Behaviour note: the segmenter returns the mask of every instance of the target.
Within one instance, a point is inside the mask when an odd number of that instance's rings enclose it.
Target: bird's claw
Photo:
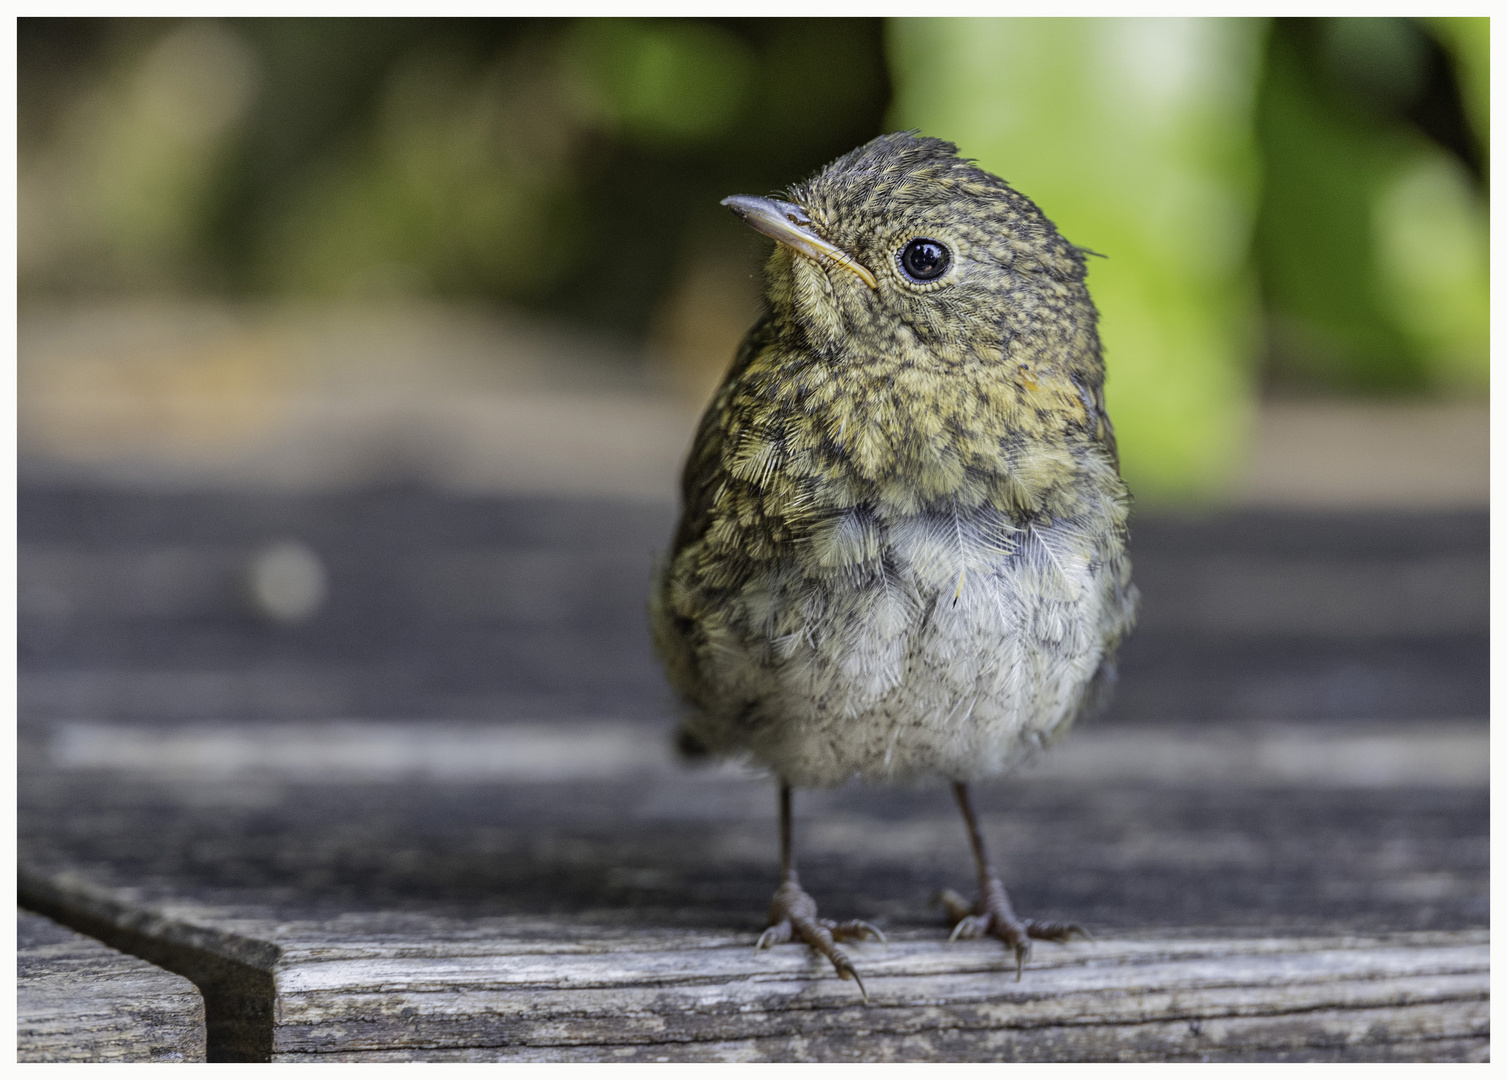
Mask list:
[[[856,982],[865,1003],[869,1000],[864,983],[849,957],[836,943],[847,940],[873,938],[887,944],[885,937],[878,928],[862,920],[850,920],[841,923],[818,917],[815,901],[792,881],[785,881],[777,891],[770,910],[771,923],[762,933],[755,946],[756,950],[798,939],[826,957],[832,964],[839,978]]]
[[[864,940],[872,938],[887,946],[887,938],[879,928],[863,920],[851,920],[841,923],[836,923],[822,918],[819,923],[831,932],[835,940]]]
[[[755,945],[755,952],[773,945],[787,943],[792,939],[793,933],[790,921],[786,919],[768,927],[763,931]]]
[[[991,919],[987,916],[980,916],[969,914],[957,920],[948,941],[966,940],[983,936],[989,932],[991,927]]]
[[[1033,939],[1066,943],[1074,934],[1092,942],[1093,936],[1077,923],[1019,919],[1014,913],[1003,887],[997,879],[991,879],[976,902],[970,904],[954,890],[944,889],[933,900],[943,906],[953,927],[950,941],[988,936],[998,937],[1013,953],[1017,964],[1017,982],[1022,978],[1024,964],[1031,954]]]
[[[850,980],[855,982],[860,992],[863,1002],[867,1004],[868,1000],[866,989],[861,978],[856,969],[845,955],[840,955],[831,959],[840,978],[844,980]]]
[[[1024,923],[1030,938],[1066,943],[1075,935],[1090,943],[1097,939],[1085,928],[1078,923],[1031,920],[1027,919]]]
[[[944,888],[935,895],[932,900],[932,904],[941,904],[945,909],[949,923],[958,924],[970,916],[974,910],[974,905],[958,893],[950,888]],[[954,937],[958,936],[955,930]]]

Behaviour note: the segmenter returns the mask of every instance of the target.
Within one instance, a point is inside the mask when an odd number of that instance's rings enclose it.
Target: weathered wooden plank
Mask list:
[[[302,987],[308,974],[296,956],[285,956],[276,975],[280,1003],[275,1052],[471,1045],[622,1045],[784,1037],[839,1038],[853,1029],[915,1035],[941,1027],[972,1030],[1082,1028],[1086,1045],[1108,1028],[1174,1021],[1196,1024],[1221,1018],[1298,1016],[1326,1010],[1367,1011],[1376,1030],[1413,1032],[1415,1008],[1479,1003],[1486,997],[1486,949],[1481,943],[1431,948],[1402,943],[1325,949],[1327,943],[1300,940],[1283,943],[1313,953],[1255,956],[1221,942],[1181,943],[1170,957],[1101,943],[1090,963],[1048,961],[1033,968],[1030,983],[1016,983],[995,949],[914,942],[903,952],[923,955],[922,971],[912,970],[906,956],[885,958],[857,949],[868,973],[869,1004],[802,954],[764,961],[762,972],[689,951],[670,954],[654,965],[631,951],[606,953],[589,961],[558,956],[528,965],[527,987],[510,978],[518,959],[426,973],[408,970],[410,962],[374,966],[347,961],[337,976],[348,984],[314,991]],[[556,965],[559,989],[538,988],[540,970]],[[1441,1033],[1454,1036],[1483,1034],[1467,1023]]]
[[[1251,726],[1085,732],[1084,753],[982,796],[983,815],[1024,912],[1085,919],[1106,939],[1093,947],[1040,945],[1020,984],[997,942],[948,943],[925,899],[941,885],[967,885],[967,849],[949,805],[933,793],[854,789],[802,795],[796,824],[806,883],[830,914],[875,918],[892,934],[893,946],[854,945],[873,1003],[799,946],[752,952],[775,867],[769,784],[736,770],[684,771],[666,758],[662,730],[640,725],[437,725],[349,723],[140,729],[77,725],[29,747],[21,784],[23,893],[30,905],[192,978],[206,990],[212,1055],[253,1059],[614,1057],[957,1058],[1462,1058],[1485,1053],[1487,823],[1480,725],[1440,724],[1438,745],[1409,725]],[[255,733],[284,744],[257,749]]]
[[[1262,1018],[1270,1034],[1240,1045],[1236,1034],[1224,1049],[1297,1048],[1314,1041],[1311,1016],[1327,1012],[1366,1019],[1344,1042],[1484,1037],[1487,957],[1482,937],[1460,941],[1329,942],[1297,940],[1250,942],[1105,942],[1080,950],[1059,950],[1033,967],[1030,983],[1013,981],[1009,966],[989,943],[897,942],[891,949],[854,948],[867,973],[868,1004],[798,948],[749,958],[746,946],[647,954],[622,947],[596,954],[474,959],[471,964],[349,960],[323,964],[285,953],[276,976],[280,1002],[275,1054],[464,1047],[679,1045],[801,1039],[831,1046],[870,1035],[916,1039],[938,1030],[980,1035],[974,1054],[989,1057],[1010,1043],[1029,1056],[1051,1043],[1068,1056],[1115,1059],[1129,1050],[1167,1056],[1217,1046],[1200,1027]],[[1138,1049],[1131,1035],[1160,1024],[1167,1030]]]
[[[284,1055],[279,1061],[378,1062],[600,1063],[621,1062],[665,1063],[780,1062],[1050,1062],[1109,1060],[1120,1062],[1484,1062],[1490,1060],[1489,1040],[1478,1038],[1389,1042],[1345,1041],[1326,1031],[1315,1029],[1309,1042],[1289,1038],[1283,1046],[1265,1046],[1245,1035],[1244,1046],[1228,1050],[1217,1047],[1175,1050],[1151,1045],[1110,1058],[1094,1058],[1079,1054],[1059,1040],[1007,1037],[982,1040],[972,1033],[942,1029],[920,1037],[865,1033],[861,1039],[815,1042],[804,1037],[746,1041],[601,1048],[479,1048],[353,1052],[328,1055]]]
[[[1419,1036],[1414,1037],[1392,1016],[1380,1025],[1374,1012],[1333,1010],[1276,1017],[1234,1017],[1216,1021],[1184,1020],[1126,1025],[978,1030],[948,1026],[946,1019],[926,1031],[897,1033],[860,1026],[834,1034],[778,1036],[755,1039],[648,1043],[611,1046],[502,1046],[403,1048],[373,1051],[340,1051],[329,1054],[284,1053],[277,1057],[281,1061],[662,1062],[793,1062],[1108,1061],[1133,1062],[1214,1061],[1489,1061],[1489,1039],[1483,1034],[1436,1037],[1434,1031],[1466,1027],[1484,1031],[1488,1008],[1483,1001],[1465,1021],[1457,1007],[1418,1007],[1410,1012]]]
[[[405,484],[309,495],[121,490],[27,484],[19,491],[19,694],[23,718],[184,719],[343,716],[513,718],[664,713],[663,681],[649,648],[642,605],[651,564],[673,529],[674,504],[586,498],[460,497]],[[1489,708],[1487,589],[1490,564],[1488,514],[1249,512],[1186,517],[1152,511],[1136,514],[1132,553],[1144,601],[1140,628],[1123,649],[1120,685],[1106,719],[1143,721],[1478,717]],[[276,536],[298,536],[327,562],[331,585],[327,606],[310,624],[273,630],[246,603],[243,572],[254,553]]]
[[[595,1047],[480,1047],[407,1049],[280,1055],[282,1061],[376,1062],[393,1061],[462,1062],[951,1062],[955,1061],[1036,1062],[1087,1061],[1146,1062],[1212,1061],[1304,1062],[1482,1062],[1490,1060],[1490,1042],[1485,1036],[1398,1038],[1375,1029],[1373,1017],[1365,1013],[1324,1012],[1278,1020],[1238,1018],[1214,1024],[1181,1021],[1093,1031],[1009,1030],[982,1033],[943,1026],[923,1033],[899,1035],[859,1028],[838,1038],[784,1037],[744,1040]],[[1484,1026],[1486,1006],[1478,1009]]]
[[[598,500],[462,499],[398,487],[301,499],[32,490],[23,498],[20,847],[24,895],[74,926],[189,976],[204,989],[213,1056],[287,1060],[1024,1059],[1459,1059],[1485,1056],[1484,950],[1489,868],[1486,708],[1486,516],[1240,515],[1200,521],[1139,517],[1135,555],[1147,616],[1124,656],[1124,683],[1112,714],[1085,725],[1039,766],[979,795],[984,824],[1019,911],[1084,921],[1104,939],[1093,948],[1040,946],[1020,984],[993,943],[946,944],[930,895],[971,881],[967,845],[946,792],[801,792],[795,825],[804,881],[828,916],[877,920],[894,946],[855,946],[874,1004],[799,947],[751,952],[775,878],[773,803],[768,782],[731,771],[684,772],[667,754],[668,703],[643,633],[642,598],[650,557],[666,538],[673,508]],[[244,606],[241,565],[271,530],[303,538],[330,564],[330,604],[309,625],[272,629]]]
[[[599,926],[575,917],[477,920],[345,916],[332,925],[158,901],[132,910],[78,878],[53,888],[52,902],[65,912],[150,930],[168,962],[212,954],[268,973],[266,983],[246,984],[268,1029],[258,1034],[245,1023],[223,1055],[293,1060],[708,1060],[727,1059],[864,1060],[1039,1059],[1126,1060],[1257,1058],[1403,1060],[1481,1057],[1488,1039],[1489,951],[1486,931],[1392,934],[1365,938],[1123,937],[1067,947],[1041,946],[1022,982],[994,942],[946,942],[941,932],[901,932],[889,946],[854,945],[870,993],[868,1004],[804,948],[789,946],[755,953],[739,935]]]
[[[187,782],[93,768],[22,775],[19,844],[24,860],[51,874],[84,867],[103,886],[160,889],[163,895],[234,910],[276,909],[284,919],[414,913],[465,919],[554,912],[650,927],[723,928],[756,935],[773,886],[777,858],[771,786],[755,778],[677,771],[530,783],[518,780],[288,781],[268,772]],[[1096,932],[1213,927],[1321,934],[1486,926],[1489,870],[1488,796],[1485,787],[1262,787],[1114,781],[1035,781],[1026,773],[1016,784],[979,792],[983,822],[1019,910],[1035,917],[1080,920]],[[852,789],[798,796],[796,832],[805,884],[831,917],[877,919],[887,931],[938,925],[929,899],[940,887],[967,888],[971,875],[966,839],[945,792]],[[662,750],[663,731],[643,730],[637,737]]]
[[[334,783],[425,781],[540,782],[684,776],[667,738],[620,721],[579,721],[571,724],[348,721],[230,722],[160,725],[74,721],[51,725],[46,752],[53,766],[63,770],[103,769],[164,781],[249,779]],[[1316,787],[1323,789],[1415,787],[1484,788],[1489,780],[1489,729],[1482,722],[1441,720],[1430,723],[1332,723],[1321,726],[1288,723],[1113,727],[1088,725],[1016,778],[1017,784],[1062,785],[1133,782],[1185,787],[1234,782],[1246,788]],[[747,781],[749,773],[729,767],[690,775],[709,782]]]
[[[108,947],[34,913],[22,910],[17,912],[17,1060],[24,1062],[113,1062],[204,1061],[206,1052],[204,1003],[197,989],[186,979]]]

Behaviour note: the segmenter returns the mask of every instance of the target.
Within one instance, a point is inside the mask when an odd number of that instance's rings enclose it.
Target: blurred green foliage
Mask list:
[[[87,291],[189,291],[329,297],[412,293],[502,301],[633,333],[645,332],[679,263],[708,237],[755,258],[757,238],[729,225],[719,199],[737,190],[774,191],[877,133],[890,95],[878,20],[557,20],[367,19],[90,20],[22,19],[19,32],[21,275],[23,295]]]
[[[1252,119],[1264,24],[1247,20],[1044,19],[896,21],[891,28],[891,55],[897,83],[893,126],[916,127],[950,138],[1037,202],[1072,242],[1109,257],[1091,261],[1089,283],[1097,305],[1110,376],[1105,393],[1118,430],[1124,471],[1133,489],[1143,496],[1218,488],[1244,447],[1255,378],[1252,363],[1257,292],[1247,253],[1257,197],[1257,156]]]
[[[1103,313],[1111,400],[1132,485],[1147,496],[1218,492],[1236,466],[1258,393],[1484,393],[1488,369],[1489,21],[1481,18],[1252,20],[320,19],[20,19],[18,34],[19,269],[22,300],[106,292],[321,298],[428,295],[506,303],[639,336],[707,307],[703,298],[751,289],[761,242],[717,206],[724,194],[774,192],[883,130],[910,125],[950,139],[1040,203],[1074,242],[1100,253],[1089,278]],[[727,280],[698,291],[694,279],[714,272]]]
[[[1149,497],[1215,495],[1236,475],[1257,390],[1368,392],[1484,392],[1489,369],[1488,229],[1484,187],[1484,20],[1279,19],[1275,20],[1101,19],[897,20],[889,30],[896,93],[890,124],[949,137],[1036,200],[1074,243],[1109,256],[1090,270],[1110,372],[1107,395],[1120,432],[1124,468],[1133,489]]]
[[[1487,376],[1487,213],[1483,181],[1485,147],[1467,127],[1461,101],[1447,99],[1464,85],[1449,78],[1450,56],[1416,24],[1398,18],[1282,21],[1273,35],[1258,118],[1266,180],[1256,247],[1271,315],[1269,374],[1278,383],[1367,390],[1484,389]]]
[[[717,136],[735,119],[752,92],[757,66],[747,46],[732,34],[716,26],[693,22],[655,23],[625,20],[601,20],[576,23],[565,36],[565,51],[571,88],[597,121],[629,137],[654,142],[692,141]]]

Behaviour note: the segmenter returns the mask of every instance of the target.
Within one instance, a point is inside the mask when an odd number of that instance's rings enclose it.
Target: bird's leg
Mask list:
[[[794,865],[791,840],[791,788],[782,781],[779,796],[780,814],[781,884],[774,894],[769,917],[770,923],[758,940],[756,949],[799,939],[829,959],[842,979],[855,981],[866,1002],[867,996],[862,980],[848,956],[836,943],[847,939],[872,937],[884,942],[884,935],[875,927],[858,919],[840,923],[818,917],[816,902],[800,886]]]
[[[979,896],[972,906],[953,890],[945,890],[938,896],[954,926],[952,938],[970,938],[988,935],[997,937],[1013,950],[1017,963],[1017,980],[1021,977],[1024,962],[1030,955],[1032,938],[1064,942],[1074,934],[1088,938],[1087,932],[1077,924],[1020,919],[1014,912],[1005,889],[990,861],[966,783],[955,782],[954,792],[968,831],[979,877]]]

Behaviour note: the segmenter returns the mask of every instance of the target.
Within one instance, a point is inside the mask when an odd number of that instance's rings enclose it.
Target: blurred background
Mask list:
[[[674,525],[676,476],[698,415],[756,313],[768,244],[717,204],[727,194],[776,192],[876,134],[909,126],[950,140],[1034,199],[1090,259],[1124,468],[1135,498],[1131,555],[1145,602],[1113,705],[1009,793],[1030,826],[997,829],[1006,864],[1066,867],[1022,876],[1021,910],[1105,926],[1276,925],[1467,927],[1486,925],[1488,645],[1488,20],[1319,18],[1260,20],[860,20],[23,19],[19,21],[19,661],[23,862],[163,894],[271,886],[275,897],[324,895],[337,909],[469,897],[481,909],[615,908],[752,928],[773,876],[772,802],[765,784],[698,780],[673,765],[666,738],[675,708],[649,647],[644,611],[650,568]],[[798,805],[850,814],[813,838],[812,888],[839,909],[932,925],[922,899],[966,867],[966,850],[945,802],[834,793]],[[914,822],[913,845],[887,848],[899,817]],[[861,836],[884,873],[861,878]]]
[[[1254,20],[23,19],[19,25],[19,395],[22,704],[38,717],[401,714],[666,716],[673,707],[648,649],[641,610],[649,568],[673,523],[676,475],[698,414],[757,312],[766,242],[718,205],[725,194],[775,192],[875,134],[907,126],[949,138],[1038,201],[1070,239],[1089,250],[1125,470],[1138,503],[1134,558],[1147,602],[1117,710],[1127,716],[1484,715],[1488,336],[1488,23],[1483,18]]]
[[[1433,654],[1460,676],[1443,696],[1484,703],[1484,550],[1488,430],[1488,20],[1321,18],[1260,20],[500,19],[22,19],[19,25],[19,457],[23,699],[71,715],[99,688],[170,669],[210,672],[329,653],[310,686],[356,664],[379,683],[409,673],[411,708],[438,708],[423,687],[535,699],[534,683],[608,691],[632,673],[634,709],[658,716],[670,707],[645,642],[640,608],[649,563],[670,534],[677,472],[697,416],[757,312],[766,242],[718,205],[725,194],[775,192],[878,133],[908,126],[948,138],[1034,198],[1090,260],[1125,471],[1138,503],[1136,566],[1148,596],[1139,648],[1174,665],[1188,654],[1151,645],[1160,624],[1205,649],[1210,622],[1348,640],[1312,710],[1385,710],[1401,701],[1398,643],[1423,626],[1466,636]],[[1185,540],[1214,558],[1231,538],[1308,558],[1347,529],[1321,567],[1283,575],[1158,562]],[[544,639],[516,635],[545,624],[575,635],[555,676],[517,658]],[[1218,712],[1304,709],[1290,689],[1280,709],[1258,688],[1225,695]],[[1143,708],[1192,684],[1169,675]],[[1417,565],[1373,562],[1386,544]],[[368,693],[327,702],[368,709]]]
[[[23,453],[62,462],[127,458],[188,473],[282,448],[313,400],[347,413],[325,441],[379,443],[417,469],[490,468],[487,448],[454,449],[444,421],[424,451],[412,415],[433,397],[474,397],[537,359],[536,379],[556,380],[564,354],[598,361],[583,388],[632,382],[688,417],[705,401],[758,308],[758,266],[768,246],[717,205],[725,194],[774,192],[877,133],[908,126],[949,139],[1035,199],[1075,243],[1105,255],[1092,268],[1126,473],[1139,499],[1156,503],[1307,497],[1318,500],[1483,499],[1487,335],[1488,21],[1375,18],[1246,20],[22,20],[19,33],[19,224]],[[689,419],[651,457],[655,493],[670,492],[663,467],[683,449]]]

